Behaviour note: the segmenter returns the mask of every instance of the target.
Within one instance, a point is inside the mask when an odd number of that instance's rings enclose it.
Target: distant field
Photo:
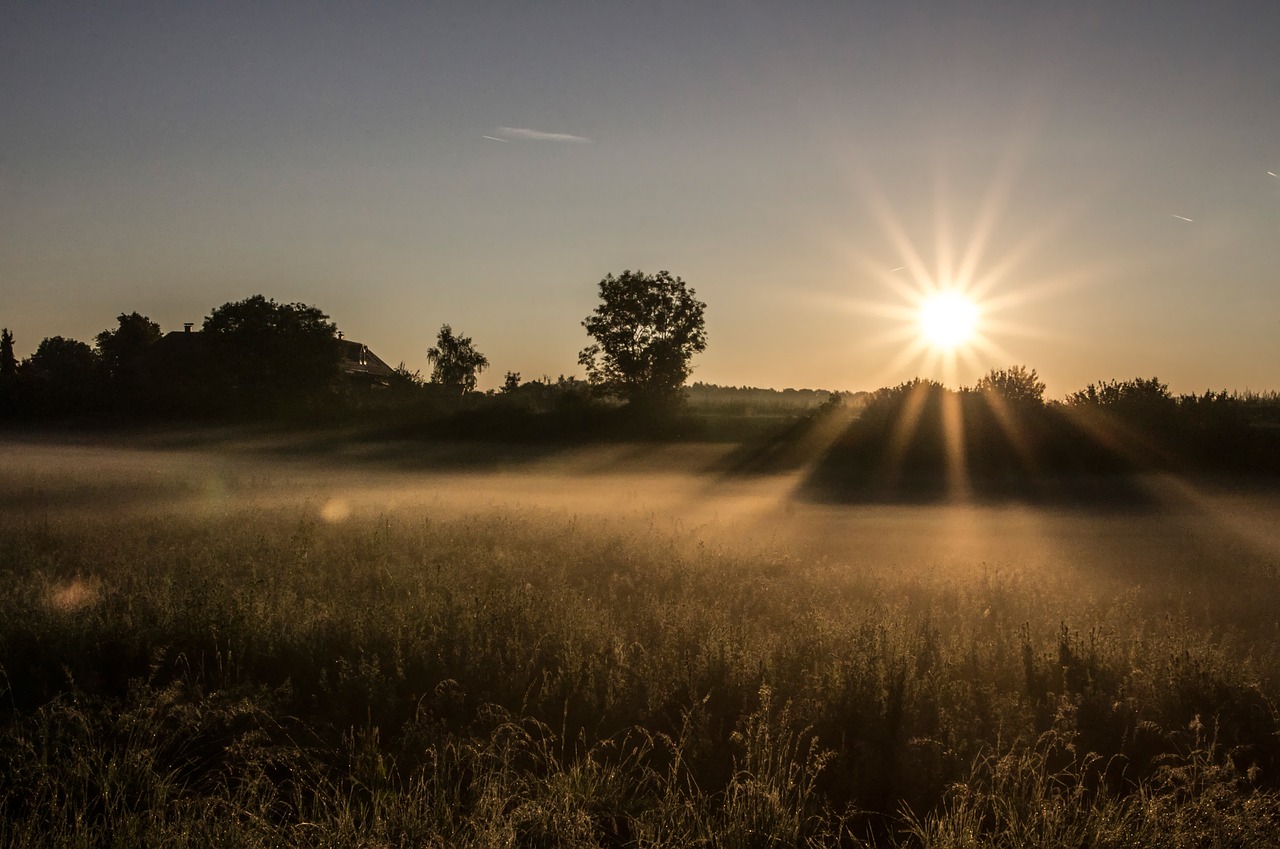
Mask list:
[[[1137,481],[1146,499],[1100,504],[815,504],[803,497],[804,468],[781,474],[729,474],[731,446],[596,446],[588,449],[308,444],[284,436],[206,434],[73,444],[43,439],[0,444],[0,844],[571,846],[976,845],[1255,845],[1273,843],[1280,823],[1280,495],[1154,475]]]

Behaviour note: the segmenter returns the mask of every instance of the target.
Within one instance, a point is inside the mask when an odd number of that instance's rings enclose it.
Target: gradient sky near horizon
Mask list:
[[[0,323],[14,330],[20,357],[53,334],[89,341],[121,312],[142,311],[170,331],[253,293],[316,305],[387,361],[426,371],[425,353],[442,322],[471,337],[493,365],[480,384],[494,387],[510,369],[527,379],[573,373],[601,276],[630,268],[679,274],[707,304],[708,350],[695,360],[694,380],[736,385],[872,389],[920,375],[968,385],[988,369],[1024,363],[1039,370],[1054,397],[1101,379],[1157,375],[1177,391],[1280,388],[1280,3],[1170,2],[764,3],[7,3],[0,7]],[[917,291],[954,280],[977,295],[984,341],[952,369],[920,352],[907,309]]]

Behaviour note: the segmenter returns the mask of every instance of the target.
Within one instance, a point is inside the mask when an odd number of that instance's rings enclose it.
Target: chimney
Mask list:
[[[191,322],[187,322],[183,324],[184,328],[184,332],[188,333],[192,333],[193,324],[195,324]]]

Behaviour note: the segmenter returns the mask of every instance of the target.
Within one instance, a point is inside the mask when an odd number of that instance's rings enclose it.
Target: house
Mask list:
[[[368,388],[386,388],[394,376],[394,370],[362,343],[343,338],[343,334],[339,332],[339,339],[342,346],[342,359],[340,365],[343,372],[351,382],[360,384]]]

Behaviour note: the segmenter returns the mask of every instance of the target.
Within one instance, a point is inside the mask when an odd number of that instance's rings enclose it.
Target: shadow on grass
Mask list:
[[[949,479],[945,470],[898,472],[881,469],[841,469],[837,464],[813,467],[797,491],[799,496],[811,502],[825,504],[903,504],[922,505],[951,503],[1004,504],[1091,509],[1108,512],[1154,510],[1164,502],[1141,474],[1121,472],[1090,474],[969,474],[959,481]]]
[[[1119,510],[1141,510],[1156,507],[1162,499],[1153,492],[1142,469],[1092,449],[1079,457],[1080,470],[1072,470],[1070,458],[1060,458],[1041,465],[1024,463],[1008,445],[984,445],[969,453],[958,466],[950,459],[944,435],[936,428],[921,427],[905,445],[893,445],[884,433],[870,432],[855,412],[835,406],[816,410],[759,439],[737,445],[712,471],[721,481],[799,473],[801,480],[793,495],[816,504],[876,504],[1011,503]]]

